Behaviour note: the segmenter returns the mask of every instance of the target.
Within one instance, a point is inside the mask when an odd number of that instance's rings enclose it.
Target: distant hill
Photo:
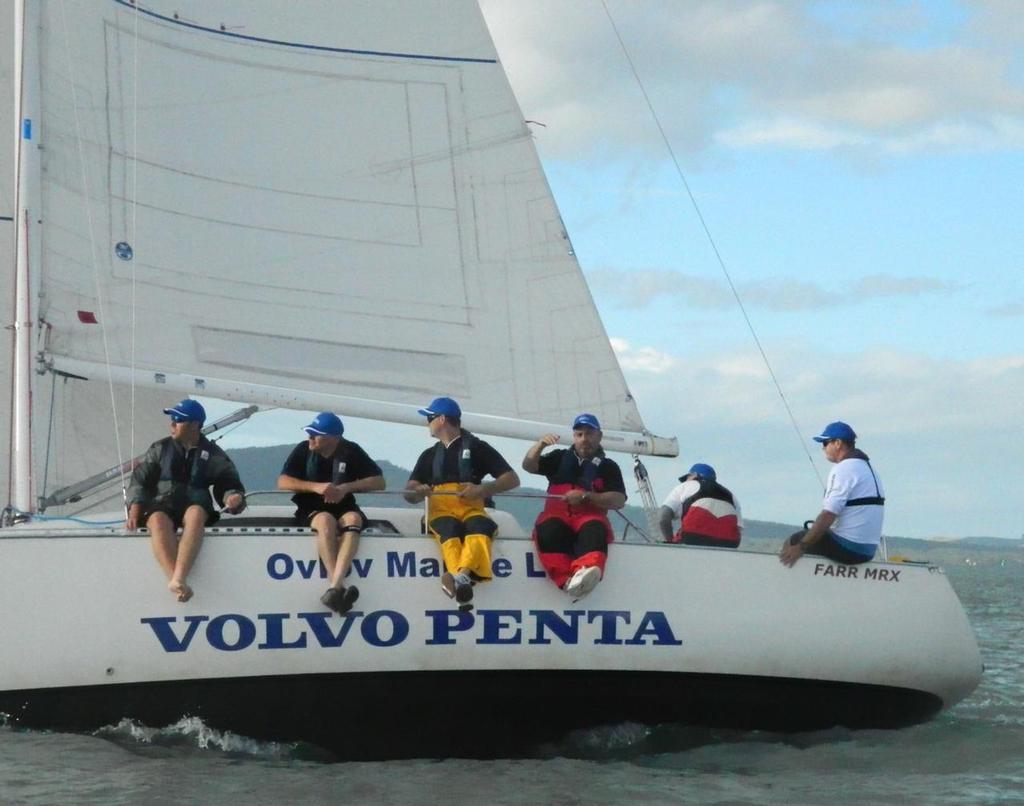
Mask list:
[[[969,556],[972,562],[1003,562],[1007,560],[1024,564],[1024,540],[1015,541],[990,537],[969,537],[961,539],[932,540],[887,536],[889,554],[944,563],[961,563]],[[274,490],[281,467],[294,445],[234,449],[229,452],[248,491]],[[756,551],[775,552],[783,540],[800,527],[796,524],[745,519],[744,547]],[[498,507],[512,514],[525,530],[529,529],[543,505],[543,499],[499,497],[496,502]],[[619,516],[613,515],[611,519],[618,536],[627,530],[627,520],[646,532],[650,531],[642,507],[627,505]],[[383,471],[389,492],[404,489],[411,471],[381,459],[376,459]],[[371,506],[409,506],[400,495],[368,495],[359,496],[360,503]],[[532,487],[522,487],[515,491],[520,494],[543,494],[544,490]],[[627,538],[638,539],[630,528]],[[525,480],[529,481],[532,477],[524,472]]]
[[[274,446],[231,449],[230,454],[248,491],[275,490],[278,476],[285,462],[295,444]],[[389,490],[399,490],[404,488],[410,471],[398,467],[385,460],[376,459],[382,470]],[[390,505],[405,504],[399,496],[377,496],[377,498],[388,498]]]

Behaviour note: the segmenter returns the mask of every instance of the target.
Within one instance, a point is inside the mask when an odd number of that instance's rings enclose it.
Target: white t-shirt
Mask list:
[[[662,506],[667,507],[672,510],[675,519],[681,519],[683,502],[698,492],[700,486],[699,481],[692,479],[679,484],[670,491],[664,500]],[[733,493],[733,505],[736,512],[738,529],[742,535],[743,521],[739,501]]]
[[[831,528],[832,532],[843,539],[860,544],[875,546],[879,544],[882,531],[884,507],[877,505],[858,505],[847,507],[847,500],[870,497],[884,497],[884,488],[866,461],[856,458],[847,458],[834,466],[829,475],[822,508],[838,516]]]

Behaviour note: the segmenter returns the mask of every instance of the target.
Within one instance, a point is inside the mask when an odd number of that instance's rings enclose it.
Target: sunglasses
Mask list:
[[[183,423],[190,422],[190,419],[177,414],[173,414],[169,416],[173,423],[179,424]]]
[[[439,417],[444,415],[436,414],[431,414],[426,416],[426,420],[428,424],[432,422]]]

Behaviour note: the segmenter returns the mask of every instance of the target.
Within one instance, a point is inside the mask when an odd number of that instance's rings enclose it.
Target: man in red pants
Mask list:
[[[582,413],[573,421],[573,447],[568,449],[558,449],[542,455],[544,449],[557,443],[560,437],[553,434],[543,435],[526,453],[522,465],[527,472],[547,476],[549,499],[537,519],[533,535],[541,562],[552,581],[575,601],[589,594],[602,579],[607,558],[608,545],[614,538],[606,511],[624,506],[626,497],[621,471],[616,463],[605,456],[600,446],[602,435],[599,422],[593,414]]]

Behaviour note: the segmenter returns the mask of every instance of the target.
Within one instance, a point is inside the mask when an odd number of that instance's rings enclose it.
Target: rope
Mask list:
[[[75,133],[82,179],[83,200],[85,205],[97,302],[104,354],[107,370],[107,376],[114,427],[114,438],[119,465],[124,462],[118,423],[117,410],[102,290],[100,279],[93,217],[90,199],[76,86],[71,61],[71,50],[66,18],[65,1],[61,0],[60,4],[62,25],[67,63],[67,78],[71,88],[75,125]]]
[[[663,126],[643,83],[605,0],[601,0],[603,8],[622,51],[673,164],[677,174],[687,194],[720,268],[735,299],[759,353],[785,409],[799,443],[808,460],[815,475],[824,489],[824,482],[805,441],[802,430],[799,426],[765,350],[758,336],[738,291],[733,281],[680,164]]]
[[[11,506],[10,510],[15,516],[24,517],[34,521],[45,521],[49,522],[60,521],[68,521],[81,524],[95,526],[100,526],[123,525],[125,521],[122,519],[106,521],[92,521],[72,516],[49,516],[24,512]]]

